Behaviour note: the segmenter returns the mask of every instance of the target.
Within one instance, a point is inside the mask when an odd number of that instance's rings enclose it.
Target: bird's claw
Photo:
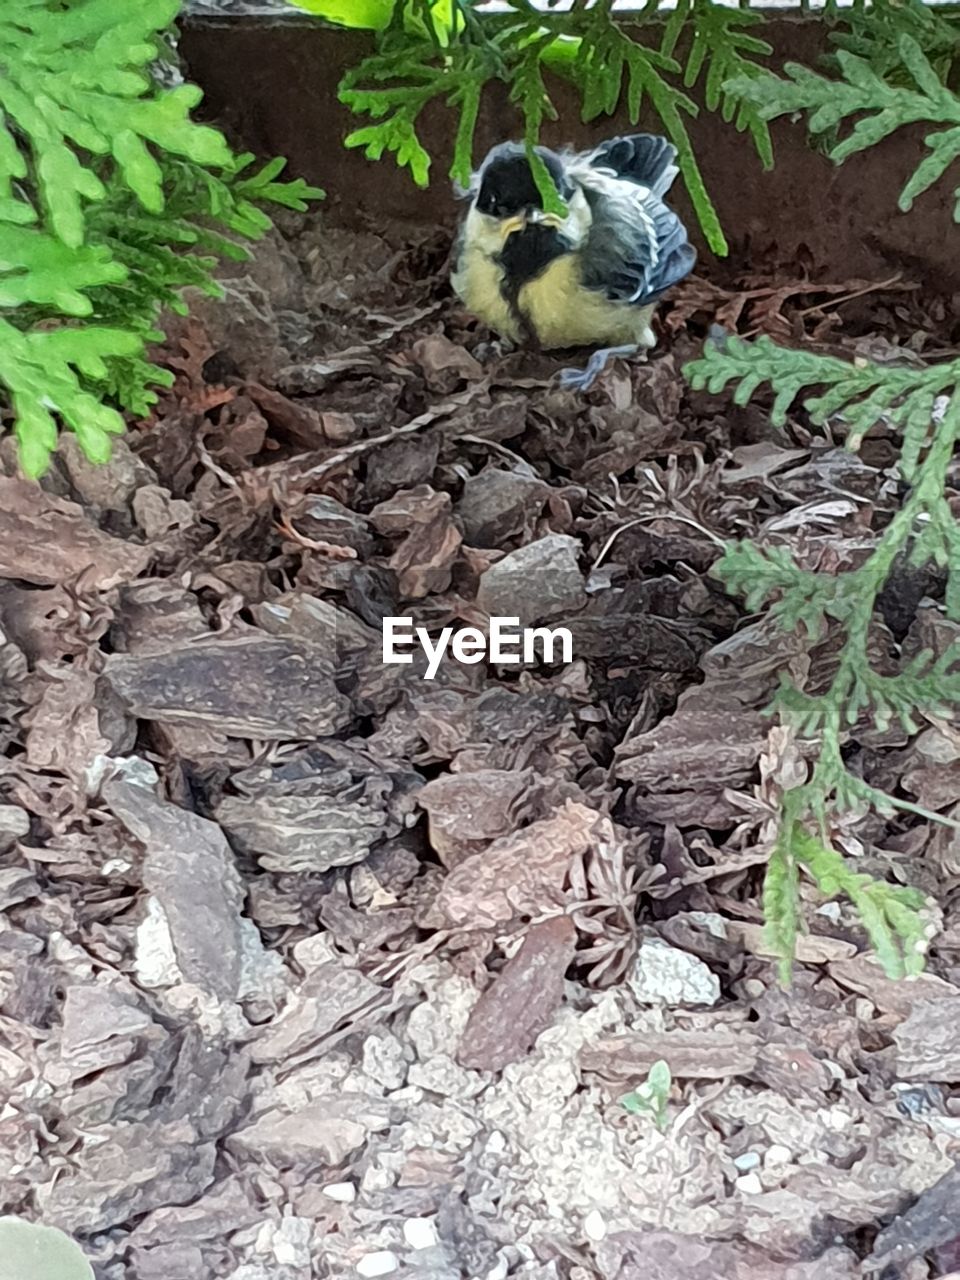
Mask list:
[[[612,359],[621,356],[635,356],[639,348],[635,345],[629,345],[598,350],[592,354],[583,370],[568,368],[560,371],[557,376],[560,386],[565,389],[586,392],[592,387]]]

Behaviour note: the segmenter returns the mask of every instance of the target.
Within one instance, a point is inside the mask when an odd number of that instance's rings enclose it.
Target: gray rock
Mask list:
[[[682,1005],[713,1006],[720,999],[720,982],[709,967],[697,957],[679,949],[651,940],[641,946],[632,973],[626,982],[640,1004],[673,1006]]]
[[[584,579],[578,564],[580,541],[567,535],[551,534],[510,553],[488,569],[481,577],[477,598],[480,605],[490,616],[519,617],[522,626],[540,626],[550,619],[578,611],[585,604]]]
[[[480,547],[501,547],[505,540],[521,533],[529,521],[538,514],[549,491],[545,483],[536,477],[494,468],[489,468],[465,481],[463,493],[456,507],[456,512],[463,526],[465,538],[469,544]]]

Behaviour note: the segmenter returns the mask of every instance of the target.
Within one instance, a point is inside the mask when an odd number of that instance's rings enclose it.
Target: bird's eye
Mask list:
[[[490,195],[484,194],[477,202],[477,206],[480,212],[488,216],[496,218],[502,218],[508,216],[510,211],[506,204],[501,200],[496,199],[491,193]]]

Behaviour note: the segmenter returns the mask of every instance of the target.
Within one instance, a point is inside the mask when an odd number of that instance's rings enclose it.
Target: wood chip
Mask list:
[[[899,1079],[956,1083],[960,1081],[960,995],[951,998],[918,1004],[892,1034],[896,1046],[895,1071]]]
[[[800,934],[797,939],[795,957],[799,963],[820,964],[845,960],[857,954],[856,944],[822,935]],[[767,959],[776,959],[778,953],[766,943],[764,926],[748,922],[726,919],[727,937],[755,956]]]
[[[26,481],[0,476],[0,577],[25,580],[37,585],[57,585],[82,578],[89,589],[104,590],[135,578],[148,565],[153,553],[151,548],[115,538],[100,531],[79,505],[54,496]]]
[[[645,1078],[651,1066],[660,1059],[666,1060],[674,1078],[714,1080],[750,1074],[756,1066],[760,1045],[758,1037],[748,1031],[719,1024],[713,1028],[605,1037],[584,1047],[578,1056],[581,1069],[597,1076],[610,1086],[628,1087]]]
[[[160,652],[112,655],[107,664],[106,679],[133,714],[143,719],[200,721],[212,729],[232,736],[262,739],[292,739],[325,736],[344,726],[350,718],[349,702],[335,689],[330,655],[290,638],[271,637],[257,633],[226,639],[214,638]]]
[[[143,870],[143,887],[155,898],[167,929],[182,980],[224,1000],[237,1001],[241,991],[241,972],[245,946],[241,916],[244,894],[234,854],[216,823],[157,799],[148,789],[117,778],[105,782],[101,793],[112,811],[146,848]]]
[[[573,957],[577,936],[576,928],[568,916],[560,915],[530,926],[519,949],[483,994],[471,1012],[457,1051],[457,1061],[465,1068],[496,1071],[523,1057],[550,1023],[563,995],[564,975]]]

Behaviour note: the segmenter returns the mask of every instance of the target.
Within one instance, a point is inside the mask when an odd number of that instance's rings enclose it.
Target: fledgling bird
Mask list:
[[[597,346],[584,371],[567,369],[560,374],[562,385],[584,390],[591,386],[612,356],[631,355],[656,345],[650,322],[655,306],[666,291],[689,274],[697,258],[681,221],[663,200],[678,173],[675,148],[663,137],[641,134],[610,139],[589,152],[573,155],[536,148],[567,207],[566,217],[546,212],[522,143],[504,143],[493,148],[473,177],[466,195],[471,201],[457,240],[452,285],[465,307],[510,343],[526,342],[542,349]]]

